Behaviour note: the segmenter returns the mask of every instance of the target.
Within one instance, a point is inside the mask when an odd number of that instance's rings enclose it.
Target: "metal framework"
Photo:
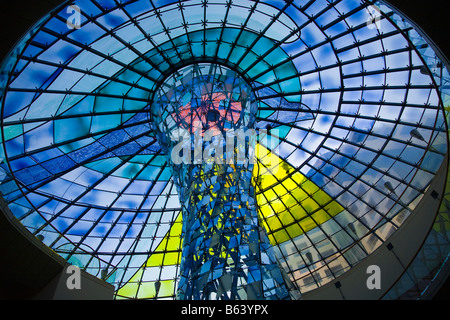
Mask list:
[[[47,245],[71,261],[82,261],[82,268],[115,284],[117,299],[172,299],[176,297],[182,254],[182,203],[179,198],[181,184],[175,184],[172,170],[149,116],[157,91],[169,76],[189,65],[206,63],[230,68],[250,85],[257,101],[256,128],[268,130],[281,141],[276,146],[260,145],[281,164],[275,167],[259,157],[252,173],[257,215],[282,270],[301,294],[313,290],[337,278],[373,252],[399,228],[414,209],[447,155],[447,131],[442,90],[447,71],[432,50],[412,25],[401,20],[395,11],[379,2],[352,0],[320,1],[237,1],[77,0],[63,5],[34,27],[19,44],[3,67],[1,103],[2,107],[3,177],[0,190],[15,216]],[[66,23],[70,16],[67,7],[73,3],[80,8],[80,28],[69,30]]]

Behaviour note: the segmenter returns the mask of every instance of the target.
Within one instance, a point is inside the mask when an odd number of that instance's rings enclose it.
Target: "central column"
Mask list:
[[[152,121],[160,144],[167,155],[182,207],[183,229],[183,246],[177,295],[178,299],[192,300],[289,299],[288,291],[265,231],[260,227],[256,208],[255,191],[251,182],[253,169],[256,138],[255,126],[257,109],[256,99],[250,87],[236,72],[217,64],[194,64],[177,71],[164,82],[156,93],[152,107]]]

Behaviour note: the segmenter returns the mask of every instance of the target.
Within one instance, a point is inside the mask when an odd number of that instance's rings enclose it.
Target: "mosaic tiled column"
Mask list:
[[[186,67],[167,79],[156,94],[152,108],[152,119],[160,143],[167,154],[182,205],[183,225],[183,248],[177,298],[191,300],[230,299],[289,299],[288,290],[264,230],[259,226],[256,208],[255,192],[251,182],[254,158],[256,109],[256,100],[249,85],[233,71],[220,65],[203,64]]]

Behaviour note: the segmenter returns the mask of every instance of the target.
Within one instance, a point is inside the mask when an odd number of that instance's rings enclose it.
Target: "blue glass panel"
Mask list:
[[[45,29],[46,29],[50,32],[48,33],[52,33],[54,32],[58,34],[64,34],[69,32],[70,31],[64,19],[62,20],[54,18],[55,19],[50,19],[45,25]]]
[[[123,8],[133,17],[135,17],[145,13],[152,9],[150,2],[142,1],[137,1],[135,2],[131,1]]]
[[[29,167],[21,170],[17,172],[15,172],[15,177],[21,182],[28,185],[35,182],[39,182],[50,177],[51,177],[51,173],[46,170],[41,166],[39,165],[34,165],[36,166]]]
[[[108,10],[110,10],[116,7],[116,4],[114,0],[96,0],[97,3],[105,9]]]
[[[53,124],[54,123],[51,122],[41,125],[35,129],[26,133],[24,138],[25,144],[25,151],[31,151],[40,148],[46,147],[49,145],[53,144]]]
[[[128,22],[128,17],[120,10],[114,10],[109,13],[105,15],[104,15],[97,20],[99,22],[104,26],[109,29],[113,29],[127,22]]]
[[[91,22],[85,25],[81,28],[72,32],[68,37],[69,38],[74,40],[80,43],[81,44],[90,44],[101,37],[104,36],[104,31],[100,27],[95,24]]]
[[[101,13],[102,11],[90,0],[75,0],[74,3],[76,5],[80,8],[83,15],[90,16],[95,16]],[[68,9],[63,10],[64,11]]]
[[[105,149],[100,143],[96,142],[91,144],[90,144],[78,150],[71,152],[69,156],[75,161],[78,163],[82,162],[88,159],[97,160],[95,156],[104,151],[105,151]]]
[[[178,3],[178,1],[176,0],[153,0],[152,2],[155,8],[159,8],[164,6],[176,3]]]
[[[6,118],[19,111],[23,108],[24,108],[30,104],[35,94],[30,92],[15,92],[11,91],[9,92],[8,92],[4,101],[3,116],[4,117]]]
[[[44,45],[48,45],[56,41],[58,39],[54,36],[49,34],[44,31],[37,33],[33,40],[34,41]]]
[[[16,79],[13,84],[14,87],[19,88],[29,88],[35,89],[36,87],[40,87],[46,82],[48,78],[58,70],[58,68],[51,66],[46,65],[37,63],[32,63],[27,66],[26,71],[21,73]]]
[[[22,169],[32,166],[36,164],[37,163],[30,158],[28,157],[24,157],[13,161],[12,161],[9,163],[12,171],[19,171]]]
[[[81,48],[74,45],[63,40],[59,40],[53,45],[39,56],[41,59],[51,61],[57,63],[65,63],[69,60],[73,58],[76,54],[80,52]]]

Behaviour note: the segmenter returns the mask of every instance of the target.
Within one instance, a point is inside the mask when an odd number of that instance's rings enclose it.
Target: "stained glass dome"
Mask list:
[[[68,261],[114,285],[116,299],[176,299],[183,264],[184,208],[186,181],[169,160],[169,152],[158,125],[192,128],[194,120],[219,129],[235,127],[248,102],[256,129],[267,135],[257,140],[254,166],[247,179],[252,196],[246,197],[229,183],[225,192],[237,208],[254,207],[256,219],[276,262],[279,278],[289,282],[290,297],[296,299],[336,281],[388,243],[393,236],[406,227],[432,186],[439,198],[445,191],[432,185],[447,164],[447,144],[448,70],[424,34],[384,1],[352,0],[266,0],[262,1],[240,0],[78,0],[66,2],[43,18],[23,37],[2,65],[2,156],[0,192],[14,216],[35,236]],[[215,190],[197,200],[207,203],[218,197]],[[249,270],[243,286],[250,286]],[[227,175],[216,168],[216,175]],[[262,275],[263,286],[270,286]],[[226,251],[233,243],[228,238]],[[195,93],[198,87],[209,88]]]

